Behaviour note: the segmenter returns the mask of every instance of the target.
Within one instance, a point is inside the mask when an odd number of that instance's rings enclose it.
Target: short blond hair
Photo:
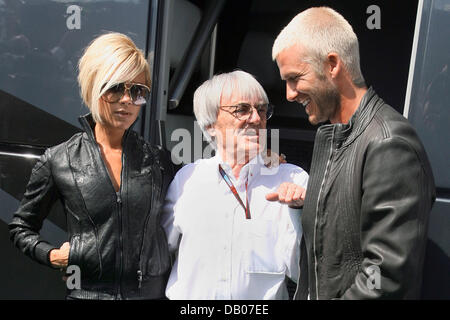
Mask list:
[[[286,27],[279,34],[274,43],[272,50],[272,57],[274,61],[282,51],[295,45],[299,45],[306,49],[307,53],[306,61],[310,63],[319,75],[323,75],[323,64],[327,56],[331,52],[336,52],[342,60],[345,67],[351,76],[353,83],[359,87],[365,86],[365,82],[360,67],[359,45],[357,36],[348,21],[340,14],[334,10],[328,7],[312,7],[300,13],[292,19]]]
[[[143,53],[128,36],[120,33],[107,33],[96,38],[86,47],[78,65],[79,70],[78,81],[80,88],[80,93],[84,103],[91,111],[94,121],[99,123],[103,123],[101,116],[100,108],[102,103],[101,96],[110,88],[118,83],[131,81],[144,71],[147,86],[151,87],[151,80],[150,69]]]

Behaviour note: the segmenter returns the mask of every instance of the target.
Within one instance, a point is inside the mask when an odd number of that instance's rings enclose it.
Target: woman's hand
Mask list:
[[[68,260],[69,256],[70,246],[69,242],[66,242],[62,244],[62,245],[59,249],[55,249],[51,250],[49,255],[49,259],[52,265],[56,268],[66,268],[68,265]]]

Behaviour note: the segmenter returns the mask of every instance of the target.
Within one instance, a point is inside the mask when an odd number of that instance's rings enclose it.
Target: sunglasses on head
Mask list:
[[[131,100],[134,105],[142,105],[147,103],[150,93],[150,88],[145,85],[137,83],[125,82],[123,83],[115,84],[106,91],[102,96],[103,100],[109,103],[115,103],[122,99],[126,92],[127,92]]]

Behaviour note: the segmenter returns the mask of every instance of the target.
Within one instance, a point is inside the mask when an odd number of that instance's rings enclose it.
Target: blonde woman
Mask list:
[[[78,80],[82,98],[91,113],[79,118],[85,132],[78,133],[64,143],[46,150],[33,169],[24,197],[9,226],[12,241],[21,251],[39,263],[55,268],[64,269],[71,265],[79,267],[81,279],[79,288],[68,289],[67,299],[163,299],[170,262],[165,236],[159,222],[160,209],[173,174],[170,157],[158,147],[150,145],[131,129],[150,93],[150,71],[144,55],[127,36],[117,33],[110,33],[98,37],[87,47],[79,62]],[[57,199],[61,199],[67,219],[67,226],[70,241],[57,248],[42,239],[39,232],[51,206]]]

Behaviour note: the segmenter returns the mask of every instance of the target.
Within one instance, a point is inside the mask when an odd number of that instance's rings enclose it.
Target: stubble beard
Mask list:
[[[309,121],[314,125],[325,122],[334,118],[337,112],[340,108],[340,96],[338,90],[334,84],[326,80],[320,80],[321,84],[320,88],[316,89],[311,94],[312,100],[315,102],[316,106],[314,117],[309,116]]]

